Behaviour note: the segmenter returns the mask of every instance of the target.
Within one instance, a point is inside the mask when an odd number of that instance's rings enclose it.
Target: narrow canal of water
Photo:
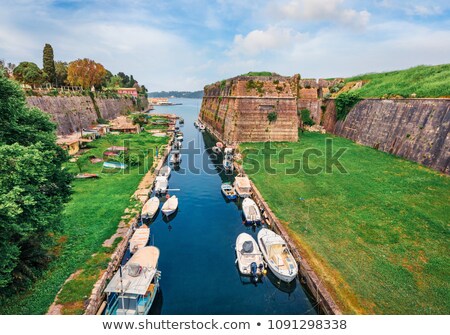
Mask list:
[[[169,189],[180,189],[169,192],[179,197],[179,208],[176,214],[172,215],[169,222],[164,219],[160,211],[151,226],[151,242],[160,249],[159,268],[162,272],[161,291],[149,313],[177,314],[317,314],[305,291],[297,280],[287,285],[279,282],[270,272],[256,285],[250,282],[249,278],[241,277],[235,262],[235,242],[238,235],[245,231],[255,238],[259,228],[253,229],[242,224],[242,215],[239,204],[235,202],[227,202],[220,192],[220,186],[223,180],[231,178],[223,174],[210,173],[206,170],[214,169],[213,162],[203,151],[213,143],[213,139],[205,133],[200,133],[192,123],[197,119],[201,101],[197,99],[172,99],[183,104],[178,106],[155,107],[155,113],[174,113],[184,118],[185,124],[180,129],[184,135],[183,149],[186,149],[191,141],[202,152],[193,156],[182,155],[182,160],[179,171],[173,171],[169,180]],[[193,165],[192,158],[199,171],[192,171],[188,167]]]

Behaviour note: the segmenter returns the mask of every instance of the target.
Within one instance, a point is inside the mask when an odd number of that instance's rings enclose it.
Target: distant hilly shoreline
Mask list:
[[[174,98],[203,98],[203,91],[192,91],[194,92],[188,91],[161,91],[157,92],[150,92],[148,93],[148,97],[152,98],[156,97],[169,98],[173,97]]]

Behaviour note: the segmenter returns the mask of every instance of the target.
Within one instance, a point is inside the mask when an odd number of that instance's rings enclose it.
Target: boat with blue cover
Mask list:
[[[221,190],[224,196],[229,200],[233,200],[237,199],[237,195],[233,187],[228,183],[223,183],[221,186]]]
[[[125,265],[120,267],[105,289],[107,296],[107,306],[105,312],[108,315],[147,315],[152,305],[160,285],[161,272],[157,269],[160,252],[158,248],[153,246],[147,246],[138,250]]]

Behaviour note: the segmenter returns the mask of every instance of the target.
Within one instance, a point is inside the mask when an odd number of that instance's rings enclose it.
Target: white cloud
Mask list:
[[[442,1],[436,0],[428,1],[425,5],[423,1],[412,0],[401,2],[397,1],[387,0],[383,0],[377,3],[379,7],[397,10],[402,12],[410,16],[420,16],[424,17],[431,16],[441,15],[449,8],[449,4],[447,0]]]
[[[229,54],[232,55],[244,54],[254,56],[266,51],[273,51],[289,49],[295,44],[300,42],[303,35],[293,30],[294,29],[272,26],[265,30],[253,30],[244,36],[239,34],[234,37],[234,42]]]
[[[320,1],[314,0],[290,0],[286,2],[275,1],[269,5],[269,13],[276,16],[281,19],[285,19],[297,21],[326,21],[338,23],[350,27],[364,28],[368,23],[370,18],[370,14],[367,10],[358,11],[344,6],[344,0],[324,0]]]
[[[442,14],[442,10],[439,6],[435,6],[431,5],[430,6],[420,5],[415,5],[413,6],[405,9],[408,14],[411,15],[427,16],[438,15]]]

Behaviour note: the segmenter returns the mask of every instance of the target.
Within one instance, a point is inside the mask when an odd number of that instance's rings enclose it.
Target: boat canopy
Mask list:
[[[246,253],[252,253],[254,248],[253,246],[253,242],[251,241],[245,241],[242,246],[243,252]]]
[[[251,187],[250,182],[248,178],[249,177],[235,177],[235,181],[240,188],[246,188],[250,189]]]
[[[106,293],[116,293],[144,295],[147,291],[157,271],[157,265],[160,252],[159,249],[153,246],[149,246],[138,250],[131,258],[123,268],[116,273],[107,286],[105,290]],[[122,272],[122,281],[121,279],[120,272]]]

